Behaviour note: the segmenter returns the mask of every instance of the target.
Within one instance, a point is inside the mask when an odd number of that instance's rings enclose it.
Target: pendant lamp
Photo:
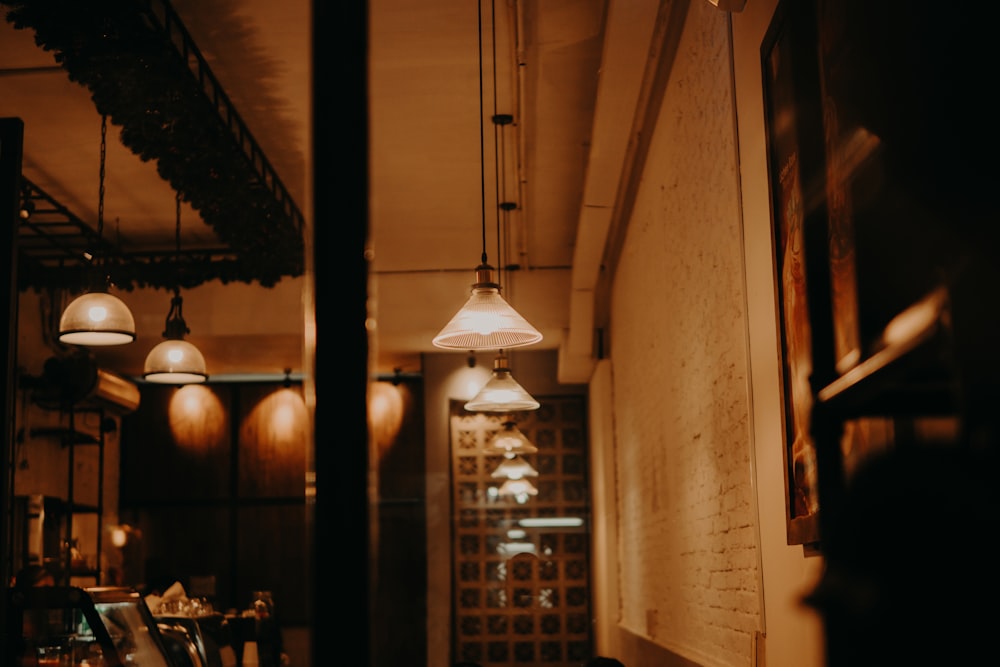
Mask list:
[[[503,424],[503,428],[495,435],[491,442],[491,446],[495,449],[502,450],[506,458],[512,458],[520,454],[528,454],[537,453],[538,449],[524,436],[513,421],[508,421]]]
[[[501,486],[498,491],[498,495],[502,497],[512,497],[519,503],[523,504],[532,496],[536,496],[538,492],[537,488],[526,479],[523,478],[519,479],[507,479]]]
[[[501,350],[494,362],[494,369],[490,379],[471,400],[464,405],[465,410],[475,412],[507,412],[538,409],[540,405],[511,375],[506,355]]]
[[[103,274],[103,257],[98,257],[103,239],[107,120],[107,116],[103,114],[101,128],[97,241],[93,269],[101,277],[105,289],[95,289],[74,299],[62,313],[59,326],[59,340],[64,343],[86,346],[107,346],[131,343],[136,337],[134,317],[126,304],[118,298],[106,291],[108,276]]]
[[[520,347],[537,343],[542,340],[542,334],[523,318],[500,294],[501,286],[493,277],[494,267],[489,264],[486,249],[486,220],[484,124],[482,7],[479,3],[479,68],[481,203],[482,252],[480,264],[476,267],[476,281],[472,286],[471,295],[465,304],[433,339],[433,345],[440,348],[466,351]]]
[[[162,336],[167,339],[154,347],[147,355],[144,366],[144,379],[149,382],[164,384],[188,384],[205,382],[208,376],[204,357],[197,347],[183,339],[184,335],[190,332],[183,317],[182,310],[183,299],[180,295],[179,287],[175,287]],[[176,196],[176,242],[178,267],[180,258],[180,192]]]
[[[522,458],[515,455],[514,457],[504,459],[490,475],[494,478],[504,478],[514,480],[526,477],[537,477],[538,473],[529,463]]]

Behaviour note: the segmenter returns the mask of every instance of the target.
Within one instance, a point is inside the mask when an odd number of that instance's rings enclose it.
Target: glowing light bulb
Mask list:
[[[106,308],[102,306],[93,306],[88,311],[88,317],[91,322],[103,322],[107,317],[108,313]]]

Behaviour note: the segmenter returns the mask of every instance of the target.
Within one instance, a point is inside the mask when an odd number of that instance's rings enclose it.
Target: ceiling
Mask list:
[[[636,131],[637,113],[651,83],[648,67],[661,45],[666,16],[688,2],[577,0],[482,0],[482,30],[477,5],[463,0],[373,0],[369,2],[370,289],[377,371],[419,372],[421,353],[436,351],[430,340],[466,300],[483,254],[496,269],[503,294],[545,337],[534,349],[559,349],[563,381],[585,381],[594,344],[594,303],[621,178]],[[0,115],[24,120],[23,174],[36,196],[45,193],[32,218],[42,219],[41,204],[57,203],[62,217],[75,221],[74,235],[94,242],[98,225],[101,119],[92,96],[96,88],[112,108],[107,134],[102,249],[105,264],[121,261],[120,293],[136,315],[138,338],[132,345],[94,350],[102,363],[127,375],[140,375],[146,352],[160,340],[173,281],[180,281],[190,340],[204,351],[211,376],[302,370],[302,268],[272,247],[285,249],[286,238],[270,229],[275,218],[283,224],[361,224],[350,220],[308,220],[311,198],[311,150],[310,115],[310,0],[175,0],[150,2],[159,21],[173,8],[196,49],[182,78],[197,70],[214,78],[274,175],[257,171],[216,198],[215,182],[197,169],[210,141],[156,134],[197,103],[187,88],[173,96],[150,129],[127,114],[131,107],[151,111],[135,98],[150,78],[156,90],[174,85],[153,63],[129,71],[134,55],[114,55],[115,76],[81,56],[60,61],[35,43],[35,31],[0,22]],[[63,262],[32,274],[36,283],[73,275]],[[0,2],[0,14],[39,2]],[[241,174],[243,167],[223,164],[214,171]],[[81,11],[74,0],[61,0],[65,12]],[[178,254],[177,191],[182,197]],[[510,116],[511,123],[493,123],[495,115]],[[62,15],[49,2],[45,16]]]

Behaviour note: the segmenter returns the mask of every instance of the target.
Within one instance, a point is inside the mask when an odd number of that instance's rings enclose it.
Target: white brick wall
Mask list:
[[[726,15],[705,3],[692,3],[661,110],[613,285],[610,336],[616,400],[614,406],[620,506],[620,573],[623,627],[704,665],[750,665],[753,634],[760,624],[755,516],[753,512],[748,415],[746,336],[739,200]]]

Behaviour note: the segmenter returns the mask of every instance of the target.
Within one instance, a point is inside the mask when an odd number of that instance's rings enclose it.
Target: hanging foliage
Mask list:
[[[246,133],[234,132],[231,115],[225,119],[217,99],[211,100],[164,28],[161,16],[154,16],[151,3],[132,0],[103,0],[99,4],[72,0],[2,0],[0,6],[8,8],[7,20],[16,28],[34,31],[36,44],[52,53],[71,79],[89,89],[98,114],[107,114],[111,124],[119,128],[122,143],[144,161],[155,161],[158,173],[198,211],[205,223],[211,226],[236,259],[228,258],[218,266],[202,266],[197,279],[190,275],[188,281],[214,280],[255,282],[271,287],[286,276],[300,276],[304,267],[303,217],[285,192],[263,177],[246,153],[260,157],[255,142],[248,150]],[[171,262],[133,262],[126,255],[108,265],[114,283],[121,288],[168,285],[177,279],[168,273],[177,269]],[[159,9],[171,12],[168,3]]]

